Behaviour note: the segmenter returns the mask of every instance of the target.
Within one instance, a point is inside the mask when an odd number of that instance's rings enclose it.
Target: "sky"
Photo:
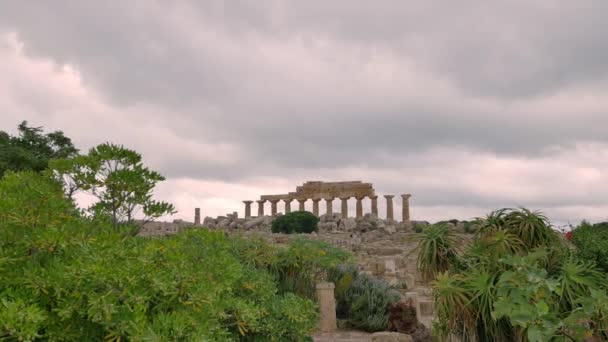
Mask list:
[[[503,207],[522,206],[544,212],[555,224],[578,223],[582,218],[595,222],[608,220],[608,25],[608,0],[508,0],[418,1],[298,0],[68,1],[20,1],[0,0],[0,129],[14,133],[22,120],[49,130],[63,130],[83,152],[102,142],[118,143],[142,153],[146,165],[168,178],[156,188],[156,197],[174,203],[179,212],[172,217],[193,220],[194,207],[200,207],[204,217],[244,211],[242,200],[257,200],[260,195],[286,193],[308,180],[373,182],[377,195],[411,193],[411,216],[413,220],[469,219]],[[381,213],[385,202],[378,200]]]

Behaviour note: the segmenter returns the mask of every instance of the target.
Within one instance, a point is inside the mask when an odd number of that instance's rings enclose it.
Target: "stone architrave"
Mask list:
[[[362,201],[364,197],[356,197],[356,216],[357,218],[361,218],[363,215],[363,210]]]
[[[411,194],[403,194],[402,196],[401,194],[402,200],[402,222],[409,225],[410,221],[409,200],[411,196]]]
[[[333,202],[334,198],[333,197],[331,198],[325,198],[326,204],[326,214],[329,215],[333,215]]]
[[[340,197],[341,201],[341,214],[344,219],[348,218],[348,201],[349,197]]]
[[[276,216],[278,211],[277,208],[277,204],[279,200],[271,200],[271,214],[272,216]]]
[[[393,201],[394,195],[384,195],[385,199],[386,197],[387,213],[387,220],[392,221],[390,220],[394,220],[393,209]]]
[[[292,203],[293,199],[283,199],[285,207],[285,212],[286,214],[291,212],[291,201]]]
[[[320,315],[319,326],[320,333],[330,333],[337,330],[336,307],[334,292],[335,284],[327,282],[324,282],[316,284],[316,292]]]
[[[258,203],[258,217],[260,217],[264,216],[264,203],[267,201],[265,200],[259,200],[255,201]]]
[[[305,211],[305,203],[307,199],[297,199],[297,200],[299,203],[299,211]]]
[[[245,204],[245,218],[250,218],[251,216],[251,205],[253,202],[254,201],[247,200],[242,202]]]
[[[376,195],[368,197],[371,199],[371,214],[377,217],[378,217],[378,211],[377,200],[378,196],[374,196]]]
[[[194,223],[196,225],[200,225],[201,221],[200,210],[200,208],[195,208],[195,212]]]
[[[319,198],[314,198],[312,199],[313,203],[313,214],[318,217],[319,215],[319,203],[321,199]]]

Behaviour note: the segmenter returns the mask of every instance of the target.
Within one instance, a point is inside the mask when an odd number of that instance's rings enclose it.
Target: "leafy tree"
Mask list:
[[[278,260],[265,260],[268,264],[245,262],[252,255],[270,250],[269,245],[258,245],[217,232],[202,230],[188,230],[172,236],[156,239],[128,236],[120,229],[104,229],[103,223],[78,215],[71,201],[65,198],[60,185],[41,174],[30,172],[8,173],[0,182],[0,340],[8,341],[304,341],[318,326],[318,310],[314,302],[291,292],[279,293],[279,280],[269,271]],[[308,263],[325,267],[334,263],[326,259],[333,251],[321,256],[323,250],[302,247],[297,250],[310,250],[305,259]]]
[[[29,127],[27,121],[23,121],[18,127],[18,136],[12,136],[5,132],[0,130],[0,178],[9,170],[17,171],[30,170],[38,172],[42,171],[47,168],[50,160],[60,158],[68,158],[76,155],[78,151],[74,146],[70,138],[66,137],[62,131],[57,131],[45,134],[44,135],[42,127]]]
[[[67,196],[71,196],[77,191],[82,190],[96,197],[98,201],[89,208],[91,212],[97,216],[109,216],[115,225],[124,222],[132,222],[136,214],[141,210],[145,220],[155,219],[166,214],[175,213],[174,206],[169,203],[152,199],[153,189],[158,182],[166,179],[157,172],[151,170],[143,165],[141,154],[120,145],[105,143],[92,148],[87,155],[53,161],[51,165],[53,174],[64,182]]]

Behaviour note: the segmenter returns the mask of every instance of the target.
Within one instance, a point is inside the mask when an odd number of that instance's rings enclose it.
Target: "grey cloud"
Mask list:
[[[529,104],[576,90],[608,102],[604,94],[608,89],[608,21],[604,20],[608,5],[604,0],[584,0],[566,3],[551,0],[519,1],[406,2],[402,1],[197,1],[174,3],[141,1],[125,2],[89,2],[75,0],[46,2],[4,2],[0,4],[0,32],[15,32],[29,57],[51,59],[59,65],[67,62],[80,72],[86,86],[100,94],[114,115],[162,127],[187,141],[232,144],[243,154],[237,162],[223,163],[145,144],[146,127],[137,127],[143,137],[135,146],[145,154],[154,155],[154,164],[167,176],[240,182],[259,175],[282,177],[293,172],[312,179],[331,168],[370,168],[402,170],[410,163],[424,163],[417,156],[438,146],[460,147],[476,153],[493,153],[500,157],[523,156],[533,159],[550,156],[552,146],[571,147],[582,141],[608,141],[608,118],[601,108],[560,110],[558,101],[541,114]],[[400,184],[416,193],[421,205],[461,203],[474,206],[501,205],[513,200],[499,195],[480,195],[466,188],[443,188],[379,179],[376,184],[387,191]],[[26,88],[19,90],[23,101],[42,112],[54,102],[29,95]],[[540,205],[567,205],[569,199],[555,198],[528,201]],[[142,105],[160,109],[148,115],[132,109]],[[575,200],[586,205],[600,204],[595,196]],[[133,137],[123,131],[110,137],[124,137],[126,145]]]

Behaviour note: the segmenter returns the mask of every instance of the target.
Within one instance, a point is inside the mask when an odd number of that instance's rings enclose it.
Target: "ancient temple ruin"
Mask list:
[[[377,201],[378,197],[371,183],[364,183],[360,181],[334,182],[309,181],[297,187],[295,192],[290,192],[286,194],[270,195],[263,195],[256,201],[258,205],[258,217],[264,216],[264,205],[267,201],[271,203],[271,215],[276,216],[278,212],[278,202],[284,202],[284,212],[287,213],[291,212],[291,203],[295,200],[299,203],[298,210],[302,211],[306,210],[305,205],[307,200],[312,200],[313,205],[312,210],[314,215],[319,216],[319,201],[325,200],[326,207],[325,214],[333,214],[333,201],[338,197],[341,201],[341,214],[343,218],[348,218],[348,200],[353,197],[356,199],[356,217],[363,217],[363,200],[368,197],[371,202],[371,214],[378,217],[378,208]],[[409,224],[410,219],[409,210],[409,202],[410,194],[402,194],[402,221]],[[386,220],[394,220],[393,209],[393,201],[394,195],[384,195],[386,201]],[[245,218],[251,217],[251,205],[253,201],[245,200]]]

